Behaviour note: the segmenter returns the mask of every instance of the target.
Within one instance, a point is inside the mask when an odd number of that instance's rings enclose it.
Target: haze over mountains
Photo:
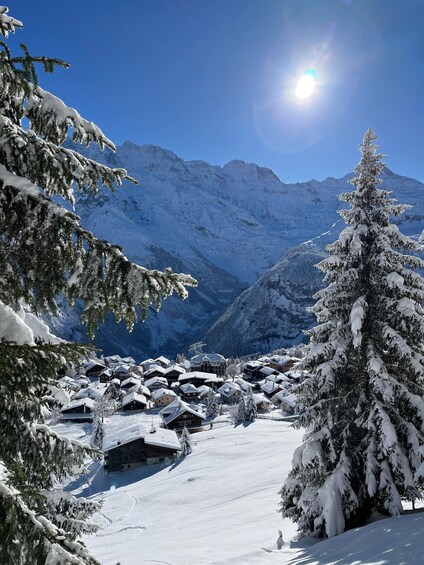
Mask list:
[[[313,302],[311,296],[321,284],[321,274],[312,266],[321,258],[324,245],[336,239],[344,225],[336,212],[344,205],[336,198],[340,192],[352,190],[348,182],[350,176],[285,185],[270,169],[236,160],[221,167],[198,161],[185,161],[170,151],[151,145],[138,146],[127,140],[114,154],[89,147],[85,152],[91,157],[115,167],[124,167],[140,184],[127,183],[114,193],[105,192],[98,196],[79,196],[75,210],[82,218],[82,224],[100,237],[122,246],[128,258],[148,267],[161,269],[170,266],[176,271],[189,273],[198,279],[199,285],[184,302],[174,297],[165,302],[159,314],[151,310],[148,321],[136,325],[132,334],[127,334],[125,327],[109,318],[98,332],[95,343],[106,353],[125,353],[139,358],[161,354],[174,355],[187,350],[189,345],[206,337],[207,347],[231,356],[264,351],[297,343],[303,339],[301,330],[314,322],[304,308]],[[403,232],[409,235],[419,235],[424,227],[424,185],[416,180],[396,175],[386,168],[382,186],[393,192],[400,202],[413,204],[414,208],[397,219]],[[74,311],[63,307],[61,319],[55,321],[55,329],[62,337],[85,340],[85,334]],[[307,244],[284,256],[290,250],[306,242]],[[244,323],[241,323],[240,309],[244,310]],[[253,285],[252,289],[241,296],[242,292]]]

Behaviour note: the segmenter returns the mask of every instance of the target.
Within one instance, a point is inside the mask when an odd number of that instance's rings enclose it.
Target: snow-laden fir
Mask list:
[[[361,146],[361,158],[353,181],[355,190],[339,197],[351,207],[339,212],[348,225],[335,243],[328,246],[329,256],[317,265],[325,272],[328,286],[316,294],[317,301],[313,309],[319,324],[309,331],[310,345],[301,366],[312,374],[301,386],[298,399],[305,407],[297,425],[307,428],[304,443],[295,451],[292,469],[281,491],[283,515],[297,521],[300,532],[320,537],[331,537],[357,525],[362,525],[375,513],[394,516],[402,512],[402,500],[414,501],[421,498],[424,472],[424,359],[421,351],[424,338],[424,281],[416,269],[424,269],[424,261],[417,257],[423,246],[401,233],[397,225],[390,223],[391,218],[405,212],[410,206],[397,204],[387,191],[379,188],[382,154],[377,155],[373,130],[367,130]]]

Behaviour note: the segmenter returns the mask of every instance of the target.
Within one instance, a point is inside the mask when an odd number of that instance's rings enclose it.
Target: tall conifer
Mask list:
[[[186,293],[185,286],[196,284],[190,276],[149,270],[128,261],[119,248],[100,240],[80,226],[79,218],[50,198],[57,195],[74,204],[73,190],[97,193],[99,186],[112,188],[129,178],[125,170],[106,167],[62,146],[70,131],[74,141],[87,145],[92,142],[113,150],[114,146],[94,124],[86,120],[56,97],[39,86],[35,69],[37,62],[49,73],[57,66],[68,67],[63,61],[41,57],[32,57],[23,45],[23,56],[13,57],[5,41],[0,43],[0,430],[0,562],[26,565],[85,564],[96,563],[76,537],[95,528],[85,521],[98,508],[96,503],[73,497],[58,487],[78,469],[83,470],[85,461],[92,451],[78,442],[59,436],[45,424],[48,406],[47,390],[60,367],[89,353],[83,347],[63,342],[43,343],[34,332],[22,306],[35,313],[56,311],[55,297],[61,293],[71,303],[78,298],[84,301],[83,318],[91,335],[110,309],[118,320],[125,320],[131,330],[139,310],[144,317],[151,302],[159,306],[161,301],[175,291],[184,299]],[[10,15],[5,6],[0,8],[0,32],[5,38],[23,25]]]
[[[352,526],[363,524],[375,510],[388,516],[401,513],[403,499],[413,500],[419,497],[423,473],[424,431],[423,370],[424,319],[423,314],[424,280],[416,270],[424,268],[424,262],[415,255],[423,250],[420,245],[402,234],[390,218],[398,215],[410,207],[398,205],[388,192],[379,188],[381,181],[378,177],[383,170],[382,155],[376,153],[375,134],[368,129],[361,145],[361,158],[352,182],[356,189],[339,197],[351,207],[340,212],[348,226],[328,249],[330,255],[317,266],[326,273],[327,288],[316,294],[317,302],[312,309],[320,323],[309,332],[310,346],[302,367],[312,373],[300,389],[300,402],[306,407],[298,423],[307,429],[303,444],[294,453],[293,467],[281,491],[283,515],[297,521],[300,532],[320,537],[337,535]]]

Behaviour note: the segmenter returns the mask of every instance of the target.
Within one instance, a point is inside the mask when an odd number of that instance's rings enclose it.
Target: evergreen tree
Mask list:
[[[424,267],[424,262],[413,254],[421,251],[421,246],[401,233],[396,225],[390,223],[390,217],[398,215],[410,206],[399,206],[388,192],[379,188],[378,175],[383,171],[382,155],[376,153],[375,134],[368,129],[361,144],[361,159],[355,170],[357,176],[351,181],[356,190],[340,196],[351,208],[339,212],[348,225],[337,241],[328,247],[330,255],[317,266],[326,273],[327,288],[316,294],[317,301],[313,309],[320,324],[309,331],[310,345],[302,366],[313,374],[300,387],[300,401],[305,407],[298,424],[307,429],[303,444],[295,451],[292,469],[281,491],[283,515],[297,521],[300,532],[320,537],[336,535],[351,527],[363,524],[374,510],[390,516],[402,512],[402,499],[419,499],[423,474],[424,415],[423,390],[424,281],[415,269]]]
[[[209,418],[214,418],[217,414],[219,409],[217,403],[216,399],[215,394],[212,388],[209,388],[208,396],[207,399],[206,416]]]
[[[180,452],[181,457],[185,457],[190,454],[191,454],[193,449],[191,437],[189,432],[186,427],[184,427],[180,437],[181,453]]]
[[[81,191],[97,193],[99,185],[112,188],[126,179],[131,180],[125,170],[106,167],[62,146],[71,130],[73,140],[87,145],[91,142],[114,149],[112,142],[106,138],[99,128],[38,85],[35,64],[40,63],[49,73],[57,66],[69,66],[61,60],[30,56],[25,45],[21,57],[13,57],[6,43],[0,42],[0,427],[0,563],[39,565],[97,563],[77,539],[80,534],[95,530],[86,520],[98,507],[97,503],[74,497],[56,487],[71,477],[75,469],[84,470],[84,461],[95,452],[76,441],[61,437],[45,424],[48,408],[46,391],[60,368],[89,354],[89,349],[77,344],[42,342],[29,324],[30,315],[24,312],[22,305],[33,312],[56,312],[55,296],[61,294],[71,303],[78,298],[84,301],[83,318],[91,335],[110,309],[118,320],[125,320],[131,330],[139,311],[143,317],[152,301],[159,307],[161,300],[176,291],[183,299],[186,295],[185,286],[196,284],[189,276],[149,270],[128,261],[119,248],[100,240],[80,226],[79,218],[58,204],[50,197],[57,195],[74,204],[73,187]],[[7,7],[0,7],[0,33],[5,37],[23,25],[8,14]]]
[[[250,386],[247,393],[246,408],[246,421],[253,422],[257,417],[257,410],[255,401],[253,396],[253,392],[251,387]]]
[[[246,419],[246,406],[244,397],[243,392],[240,396],[239,402],[236,409],[235,414],[235,424],[238,425],[243,423]]]
[[[93,408],[93,429],[90,444],[92,447],[102,449],[104,434],[104,419],[112,415],[116,409],[116,401],[109,396],[106,391],[104,395],[97,400]]]

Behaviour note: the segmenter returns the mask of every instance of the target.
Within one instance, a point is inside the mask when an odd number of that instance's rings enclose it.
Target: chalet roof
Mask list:
[[[199,364],[204,362],[219,363],[226,362],[226,360],[222,355],[215,353],[204,353],[196,355],[190,359],[190,363],[193,364]]]
[[[256,360],[251,360],[253,361],[246,362],[244,365],[245,368],[252,369],[257,369],[264,366],[264,363],[260,361]]]
[[[148,388],[155,384],[163,384],[167,385],[168,383],[166,378],[162,377],[153,377],[145,381],[144,385]]]
[[[200,379],[206,381],[210,380],[213,381],[217,379],[217,375],[214,373],[210,373],[198,371],[191,371],[180,375],[178,379],[179,382],[189,381],[191,379]]]
[[[160,428],[156,428],[153,432],[148,430],[146,427],[140,424],[134,424],[104,438],[103,443],[103,451],[107,452],[113,449],[119,445],[124,445],[142,437],[147,445],[151,445],[161,447],[172,450],[180,450],[181,448],[177,435],[174,431]]]
[[[144,377],[147,378],[148,378],[150,374],[155,373],[153,372],[159,373],[162,375],[165,373],[166,369],[165,369],[160,365],[153,365],[144,373]]]
[[[272,394],[277,392],[281,389],[281,385],[273,382],[269,380],[266,380],[260,387],[262,391],[268,394]]]
[[[170,366],[165,369],[163,374],[166,375],[171,372],[175,371],[181,374],[184,374],[186,371],[186,369],[180,365],[176,364]]]
[[[269,376],[267,375],[271,375],[275,373],[275,369],[271,368],[273,367],[264,366],[266,367],[262,367],[259,372],[264,375]]]
[[[128,385],[132,385],[141,384],[139,379],[135,378],[137,377],[130,376],[121,382],[121,387],[124,387]]]
[[[186,403],[179,398],[176,398],[173,402],[159,412],[160,415],[164,423],[167,425],[173,421],[177,418],[183,413],[188,412],[201,418],[201,419],[205,419],[205,416],[193,409]]]
[[[86,372],[96,367],[97,365],[99,368],[103,368],[106,369],[107,367],[102,362],[94,360],[90,360],[84,363],[84,369]]]
[[[293,394],[289,394],[288,395],[286,391],[282,391],[278,393],[275,396],[279,401],[293,408],[297,406],[298,402],[297,396]]]
[[[137,393],[135,392],[131,392],[123,397],[121,403],[122,406],[125,406],[130,403],[134,401],[139,403],[142,404],[147,405],[147,398],[142,394]]]
[[[131,365],[135,365],[136,363],[135,359],[130,356],[126,356],[128,357],[121,358],[124,363]]]
[[[122,359],[120,355],[115,354],[115,355],[106,356],[102,359],[107,362],[118,363],[122,361]]]
[[[199,389],[191,383],[185,383],[180,386],[180,390],[185,394],[190,393],[198,393],[199,391]]]
[[[155,391],[152,392],[152,399],[155,401],[165,396],[170,396],[175,397],[177,396],[175,392],[169,389],[164,388],[160,388]]]
[[[253,398],[256,406],[260,404],[263,403],[267,404],[272,405],[272,402],[262,394],[253,394]]]
[[[248,382],[241,378],[238,378],[234,380],[234,383],[238,385],[244,392],[248,392],[248,390],[252,388],[252,384]]]
[[[219,392],[222,396],[222,394],[228,397],[229,397],[241,391],[241,387],[237,384],[233,382],[226,382],[216,391]]]
[[[76,400],[84,398],[90,398],[94,400],[96,400],[102,397],[105,391],[105,389],[100,389],[88,387],[80,390],[73,396],[73,400]]]
[[[146,359],[141,362],[140,361],[140,366],[148,365],[154,363],[154,360],[151,358],[147,358],[149,359]]]
[[[113,372],[111,368],[106,368],[99,374],[99,378],[101,376],[112,376]]]
[[[171,362],[170,360],[163,356],[160,356],[153,360],[153,362],[155,362],[162,363],[168,366]]]
[[[71,411],[82,406],[86,406],[91,411],[94,407],[96,403],[93,399],[89,398],[80,398],[82,399],[73,400],[66,408],[61,411],[63,412],[67,411],[65,412]]]

